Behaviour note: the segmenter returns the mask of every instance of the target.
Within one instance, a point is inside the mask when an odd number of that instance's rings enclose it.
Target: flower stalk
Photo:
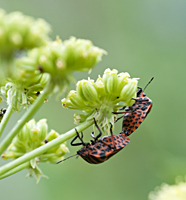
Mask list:
[[[0,124],[0,138],[2,134],[6,125],[8,122],[10,117],[13,112],[13,107],[10,105],[9,105],[7,110],[6,111],[5,115],[4,115],[2,120]]]
[[[4,153],[3,152],[8,146],[11,142],[12,140],[20,130],[23,126],[35,113],[43,103],[50,93],[52,92],[53,88],[53,84],[50,80],[49,85],[48,83],[43,91],[44,92],[40,94],[33,104],[34,105],[31,105],[27,112],[23,115],[19,121],[15,126],[4,139],[0,144],[0,154]]]
[[[76,129],[73,129],[61,135],[57,138],[36,149],[22,156],[17,159],[10,162],[1,167],[0,168],[0,177],[9,171],[17,167],[18,166],[23,164],[40,155],[44,153],[50,149],[51,149],[59,145],[64,142],[73,137],[77,134],[75,130]],[[86,129],[92,125],[93,125],[93,120],[89,121],[87,121],[83,123],[76,127],[77,131],[80,132]]]
[[[0,176],[0,179],[3,179],[16,173],[26,168],[29,168],[30,164],[30,162],[27,162],[23,164],[18,166],[18,167],[15,168]]]

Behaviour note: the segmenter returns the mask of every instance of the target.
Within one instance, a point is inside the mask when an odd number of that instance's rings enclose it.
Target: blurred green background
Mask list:
[[[72,158],[60,165],[44,164],[40,165],[43,172],[47,175],[49,179],[42,178],[38,185],[34,178],[25,178],[26,170],[0,181],[0,199],[28,200],[39,199],[49,200],[54,199],[75,199],[79,200],[86,199],[92,200],[97,199],[110,199],[143,200],[147,199],[148,193],[163,182],[174,184],[176,175],[186,175],[186,161],[185,154],[186,150],[185,117],[186,108],[184,104],[186,97],[185,91],[186,61],[186,11],[186,0],[176,0],[152,1],[146,0],[136,1],[122,0],[96,0],[92,1],[80,0],[40,0],[34,1],[14,0],[0,0],[0,7],[4,8],[7,12],[20,11],[27,15],[43,18],[51,24],[53,31],[52,38],[58,35],[64,40],[72,36],[92,40],[95,45],[104,49],[108,52],[101,63],[95,67],[90,75],[86,73],[75,73],[77,80],[89,77],[96,79],[98,74],[102,74],[106,68],[116,69],[120,72],[129,72],[132,77],[140,77],[139,86],[144,87],[153,75],[155,79],[146,90],[146,95],[153,100],[153,107],[151,112],[137,131],[130,136],[131,142],[127,147],[108,161],[99,165],[90,165],[80,158]],[[35,116],[36,120],[47,117],[50,128],[62,133],[73,128],[73,111],[63,109],[60,102],[52,99],[47,103],[45,103]],[[15,124],[21,114],[14,114],[8,126],[7,131]],[[73,147],[69,145],[70,151],[69,155],[73,155],[81,147]],[[121,121],[116,124],[115,135],[121,131]],[[1,165],[8,161],[0,160]],[[91,128],[85,132],[89,135]]]

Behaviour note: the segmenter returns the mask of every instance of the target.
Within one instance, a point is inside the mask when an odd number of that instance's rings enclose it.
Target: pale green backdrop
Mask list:
[[[185,128],[186,120],[186,108],[185,104],[186,98],[185,90],[186,80],[186,11],[186,1],[182,0],[142,0],[138,1],[118,0],[113,1],[109,0],[35,0],[31,1],[21,0],[0,0],[0,6],[8,12],[20,10],[27,15],[43,18],[51,24],[53,29],[52,39],[58,34],[63,40],[72,36],[92,40],[94,44],[106,50],[109,55],[104,57],[102,62],[94,68],[91,74],[83,73],[75,74],[77,80],[89,77],[96,79],[107,68],[115,68],[122,72],[128,71],[132,77],[140,77],[139,86],[144,87],[151,77],[156,77],[146,90],[146,94],[153,100],[153,107],[151,112],[137,131],[131,135],[131,142],[127,147],[108,161],[99,165],[91,165],[80,159],[71,158],[62,164],[41,164],[42,170],[50,179],[42,179],[38,185],[34,178],[25,178],[26,170],[0,181],[0,200],[31,200],[36,199],[41,200],[62,199],[93,200],[98,199],[115,200],[146,200],[149,192],[164,181],[173,185],[176,175],[186,175],[186,132]],[[53,99],[45,103],[35,116],[36,120],[47,118],[50,127],[61,133],[73,128],[73,111],[65,110],[61,107],[60,101],[57,102]],[[8,126],[7,131],[14,125],[19,116],[14,114]],[[75,154],[79,147],[73,147],[69,145],[70,155]],[[118,122],[115,130],[117,134],[121,129],[121,122]],[[88,136],[91,129],[85,131]],[[1,165],[7,162],[0,160]],[[72,89],[76,89],[73,84]]]

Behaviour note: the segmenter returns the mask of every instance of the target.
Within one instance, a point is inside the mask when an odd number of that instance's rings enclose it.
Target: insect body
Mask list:
[[[122,128],[122,132],[127,136],[134,132],[140,125],[146,117],[150,111],[152,107],[152,100],[145,95],[145,94],[141,88],[139,90],[140,93],[137,96],[136,102],[130,107],[129,106],[129,111],[131,108],[132,112],[126,113],[124,114]]]
[[[95,120],[96,119],[94,119],[96,127],[97,127],[99,131],[99,134],[96,138],[92,132],[91,136],[95,139],[90,141],[92,142],[90,143],[84,143],[83,138],[83,133],[81,133],[81,138],[80,136],[77,130],[76,129],[77,134],[73,140],[71,141],[71,145],[74,146],[83,145],[83,147],[79,150],[78,150],[76,155],[78,155],[84,159],[87,162],[91,164],[98,164],[103,162],[107,160],[125,147],[130,141],[130,139],[125,137],[125,135],[123,134],[113,135],[112,128],[112,124],[110,128],[111,135],[109,136],[105,136],[101,138],[102,133]],[[79,138],[81,142],[79,143],[74,143],[74,141],[78,138]],[[58,163],[61,162],[60,160]],[[67,159],[62,160],[63,161]]]
[[[130,139],[122,135],[124,134],[120,134],[116,135],[113,135],[115,146],[113,146],[112,142],[112,138],[111,136],[107,136],[103,137],[95,142],[96,143],[92,143],[85,146],[79,150],[78,149],[77,154],[83,158],[83,159],[89,163],[94,164],[98,164],[103,162],[107,160],[125,147],[130,141]]]
[[[124,113],[124,115],[116,120],[116,121],[121,118],[123,118],[122,129],[122,133],[124,133],[126,137],[127,136],[128,136],[136,130],[140,125],[146,117],[150,111],[152,107],[152,100],[146,96],[146,95],[144,92],[145,88],[149,85],[148,84],[153,80],[154,76],[145,87],[144,89],[138,87],[137,93],[137,97],[134,104],[126,109],[125,108],[125,112],[118,112],[114,113],[115,114],[122,114]]]

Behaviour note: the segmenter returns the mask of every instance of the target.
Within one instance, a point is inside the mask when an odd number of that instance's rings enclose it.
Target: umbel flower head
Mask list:
[[[159,187],[158,187],[154,190],[156,191],[150,192],[149,196],[149,200],[185,200],[186,198],[186,182],[180,181],[177,184],[173,185],[169,185],[165,183],[164,183]]]
[[[15,159],[25,154],[26,153],[31,151],[49,142],[58,137],[59,137],[59,135],[56,131],[52,130],[48,133],[48,126],[46,122],[46,119],[42,119],[38,122],[36,123],[34,119],[26,123],[21,130],[16,136],[8,148],[7,151],[2,154],[2,158],[5,159]],[[63,159],[64,159],[64,155],[69,151],[66,145],[67,145],[65,141],[64,143],[49,150],[43,154],[36,158],[31,160],[30,162],[29,175],[30,175],[34,173],[39,182],[40,176],[44,176],[38,166],[39,161],[40,162],[46,162],[55,163]]]
[[[48,34],[52,31],[51,30],[50,25],[45,21],[42,19],[35,19],[31,17],[23,15],[21,12],[13,12],[8,14],[2,9],[0,9],[0,73],[0,85],[4,85],[4,81],[8,78],[12,78],[12,76],[14,77],[16,70],[14,64],[14,58],[21,52],[19,51],[27,50],[45,45],[49,40]]]
[[[41,46],[46,44],[46,43],[49,39],[48,34],[49,34],[51,30],[50,26],[47,22],[42,19],[38,19],[36,20],[33,18],[29,16],[24,15],[20,12],[13,12],[8,14],[2,9],[0,9],[0,54],[4,56],[8,56],[14,52],[16,50],[20,50],[33,48]]]
[[[0,92],[5,96],[7,100],[7,104],[12,107],[14,111],[20,111],[21,108],[26,107],[34,102],[37,97],[43,89],[49,80],[49,75],[45,73],[43,74],[36,74],[32,76],[27,75],[29,74],[21,73],[21,70],[19,70],[17,77],[15,77],[6,81],[6,85],[2,87]]]
[[[32,70],[31,69],[40,71],[40,73],[46,73],[50,74],[52,83],[54,83],[55,87],[54,91],[61,92],[68,87],[69,83],[74,80],[72,73],[74,70],[79,71],[85,71],[90,70],[96,64],[101,61],[102,56],[107,53],[105,51],[97,47],[93,46],[92,42],[88,40],[78,39],[71,37],[70,39],[63,42],[57,37],[56,41],[50,42],[45,46],[31,50],[26,57],[21,58],[17,63],[17,65],[28,73]]]
[[[110,70],[111,69],[106,69],[102,77],[99,76],[97,80],[95,81],[89,78],[88,80],[82,80],[77,83],[76,90],[71,90],[67,97],[67,98],[62,99],[62,104],[64,108],[80,110],[84,113],[82,114],[75,114],[75,123],[80,123],[86,120],[91,120],[94,116],[98,122],[105,131],[109,133],[110,123],[114,124],[115,115],[111,113],[117,111],[119,107],[130,106],[135,102],[132,98],[136,98],[136,95],[138,79],[136,78],[131,79],[129,74],[127,72],[118,74],[118,72],[116,69]]]

